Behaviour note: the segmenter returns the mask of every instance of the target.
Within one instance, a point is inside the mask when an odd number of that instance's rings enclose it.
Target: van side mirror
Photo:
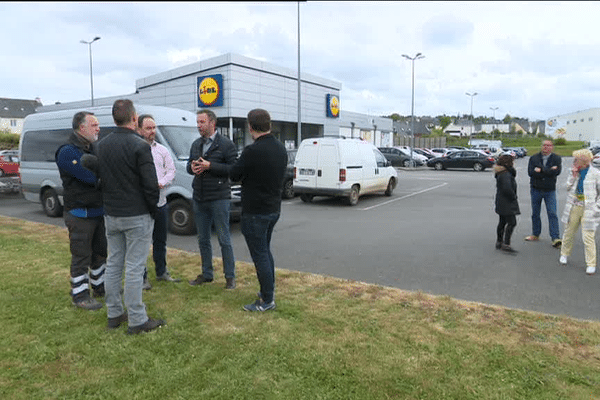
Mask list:
[[[392,165],[391,163],[392,162],[386,159],[384,166],[387,167],[388,167]]]

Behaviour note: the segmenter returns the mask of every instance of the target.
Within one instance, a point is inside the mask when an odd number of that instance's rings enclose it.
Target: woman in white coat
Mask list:
[[[566,265],[573,246],[573,241],[577,228],[581,225],[582,236],[585,250],[586,273],[590,275],[596,273],[596,251],[595,232],[600,220],[600,171],[591,165],[593,154],[587,149],[581,149],[573,152],[574,161],[567,182],[567,202],[561,220],[566,226],[563,236],[560,259],[560,264]]]

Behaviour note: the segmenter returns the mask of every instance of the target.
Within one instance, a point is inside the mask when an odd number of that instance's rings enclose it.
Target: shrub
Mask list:
[[[559,146],[563,146],[567,143],[565,138],[559,138],[554,141],[554,145]]]

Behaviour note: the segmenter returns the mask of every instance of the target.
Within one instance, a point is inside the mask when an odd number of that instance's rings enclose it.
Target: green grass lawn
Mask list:
[[[241,305],[254,301],[258,287],[253,265],[237,262],[238,289],[226,291],[221,273],[213,284],[201,287],[155,281],[151,271],[152,290],[143,294],[150,316],[166,319],[167,325],[155,331],[134,336],[126,335],[126,326],[107,332],[106,308],[92,312],[73,308],[69,296],[69,257],[67,230],[0,216],[0,322],[0,399],[311,399],[600,399],[600,323],[510,309],[288,270],[277,269],[277,311],[260,314],[244,312]],[[188,280],[200,272],[200,255],[169,249],[168,262],[172,275]],[[215,271],[222,271],[220,260],[216,259]]]

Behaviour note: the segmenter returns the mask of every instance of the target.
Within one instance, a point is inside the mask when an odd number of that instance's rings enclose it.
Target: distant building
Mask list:
[[[34,100],[13,99],[7,98],[0,98],[0,131],[7,131],[14,134],[21,134],[24,120],[26,116],[35,112],[36,108],[42,106],[41,100],[38,98]]]
[[[554,139],[563,138],[569,141],[584,141],[589,142],[595,140],[600,140],[600,108],[592,108],[587,110],[574,112],[574,113],[560,115],[547,119],[545,127],[545,134]]]

